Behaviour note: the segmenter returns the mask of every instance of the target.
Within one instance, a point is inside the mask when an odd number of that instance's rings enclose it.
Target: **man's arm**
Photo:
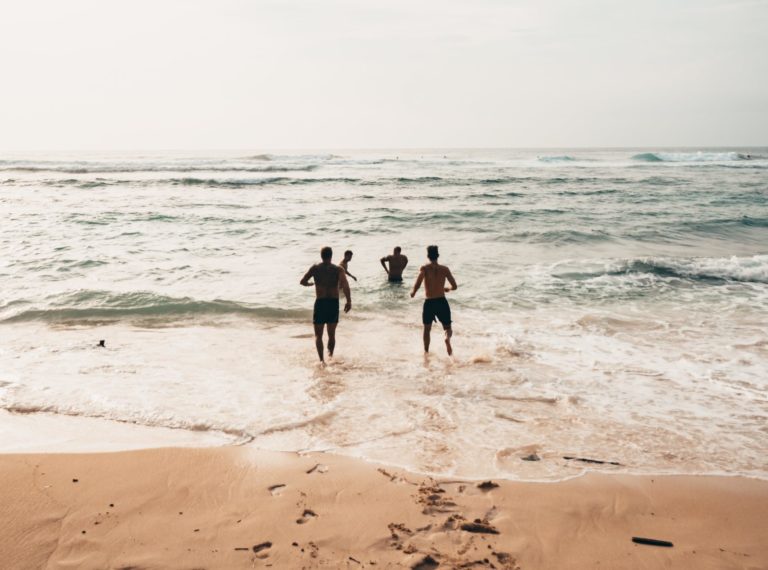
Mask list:
[[[389,270],[386,264],[386,263],[389,259],[389,257],[387,255],[386,257],[382,257],[380,260],[380,262],[386,273],[389,275]]]
[[[446,266],[446,277],[452,287],[453,288],[445,288],[445,292],[448,292],[452,290],[455,291],[458,287],[458,286],[450,270]]]
[[[344,267],[344,271],[348,276],[353,278],[356,282],[357,280],[357,278],[349,272],[345,265]]]
[[[306,273],[301,280],[300,283],[303,286],[312,286],[315,284],[309,282],[310,278],[313,276],[314,270],[314,266],[312,266]]]
[[[419,272],[419,274],[416,281],[414,285],[410,296],[413,298],[420,287],[424,279],[424,268],[422,267]]]
[[[346,303],[344,308],[344,312],[347,313],[351,308],[351,293],[348,281],[346,277],[345,271],[339,271],[339,286],[342,290],[344,294],[346,299]]]
[[[407,256],[403,256],[404,261],[403,266],[403,271],[408,264],[408,260]]]

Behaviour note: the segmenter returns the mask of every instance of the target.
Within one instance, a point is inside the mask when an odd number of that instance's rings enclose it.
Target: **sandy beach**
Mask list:
[[[768,509],[768,481],[736,477],[640,476],[591,473],[559,483],[441,480],[351,458],[318,453],[304,455],[261,451],[246,447],[174,448],[83,454],[9,454],[0,456],[1,488],[0,556],[4,569],[109,569],[350,568],[501,568],[505,569],[586,568],[634,568],[760,569],[768,567],[768,546],[764,534]],[[671,541],[672,547],[649,546],[632,543],[633,536]]]

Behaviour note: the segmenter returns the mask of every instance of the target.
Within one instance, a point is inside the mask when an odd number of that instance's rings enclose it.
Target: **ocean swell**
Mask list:
[[[632,157],[633,160],[647,162],[725,162],[745,160],[752,158],[748,155],[735,152],[708,152],[699,151],[695,152],[648,152],[637,154]]]
[[[47,299],[44,306],[16,299],[0,307],[0,323],[10,323],[34,321],[72,324],[142,319],[155,319],[166,321],[211,316],[237,316],[265,320],[280,320],[306,318],[308,311],[298,309],[282,309],[217,299],[207,301],[184,297],[173,297],[142,291],[120,293],[100,290],[79,290]]]
[[[585,281],[608,277],[632,276],[644,275],[657,278],[701,282],[723,282],[768,283],[768,255],[757,255],[748,257],[694,258],[641,258],[608,263],[602,269],[559,273],[555,273],[554,277],[565,280]]]

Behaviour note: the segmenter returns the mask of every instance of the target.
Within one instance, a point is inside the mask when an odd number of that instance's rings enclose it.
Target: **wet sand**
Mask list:
[[[0,456],[0,511],[0,556],[4,568],[152,569],[309,568],[499,568],[503,569],[586,568],[636,568],[758,569],[768,567],[768,541],[764,540],[768,513],[768,482],[737,477],[637,476],[595,473],[558,483],[483,482],[439,480],[345,457],[322,454],[301,455],[227,447],[198,449],[163,449],[87,454],[12,454]],[[672,541],[672,548],[633,544],[632,536]]]

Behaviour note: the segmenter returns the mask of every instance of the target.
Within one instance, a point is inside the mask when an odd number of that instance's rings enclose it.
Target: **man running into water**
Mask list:
[[[394,252],[393,255],[382,257],[380,261],[385,271],[387,272],[389,281],[398,283],[403,281],[402,274],[408,263],[408,259],[406,255],[401,255],[401,249],[399,246],[394,248]],[[389,263],[389,267],[387,267],[387,263]]]
[[[344,254],[344,258],[342,260],[339,265],[349,277],[352,277],[357,282],[357,278],[348,271],[348,265],[352,258],[354,253],[350,250],[346,250]]]
[[[434,321],[439,319],[445,331],[445,342],[448,354],[452,356],[452,348],[450,340],[452,336],[451,319],[451,310],[444,293],[456,290],[458,286],[449,268],[437,263],[439,254],[437,245],[430,245],[427,249],[427,255],[430,262],[420,268],[420,271],[410,296],[414,298],[423,281],[425,285],[426,298],[423,305],[422,320],[424,326],[423,337],[425,354],[429,352],[431,328]],[[446,279],[450,283],[451,288],[445,287]]]
[[[344,270],[338,266],[331,263],[332,255],[332,249],[326,246],[322,248],[321,253],[322,262],[311,266],[299,283],[306,287],[314,285],[316,290],[313,318],[316,348],[321,362],[324,363],[323,330],[327,324],[328,336],[328,353],[332,358],[335,346],[335,333],[339,318],[339,287],[343,290],[346,300],[344,312],[349,312],[351,308],[351,291]],[[309,282],[314,277],[314,283]]]

